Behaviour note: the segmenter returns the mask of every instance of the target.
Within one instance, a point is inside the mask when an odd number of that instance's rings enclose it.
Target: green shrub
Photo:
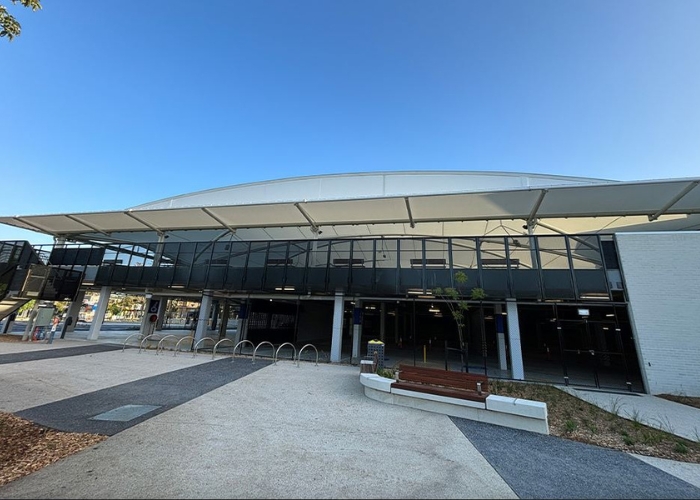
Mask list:
[[[684,454],[688,453],[688,447],[683,443],[679,441],[677,441],[675,447],[674,446],[674,451],[678,453]]]

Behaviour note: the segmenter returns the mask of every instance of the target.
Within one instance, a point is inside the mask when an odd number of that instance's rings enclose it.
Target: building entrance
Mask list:
[[[520,306],[520,324],[525,376],[528,380],[640,392],[644,390],[625,306],[571,306],[553,305],[549,306]]]

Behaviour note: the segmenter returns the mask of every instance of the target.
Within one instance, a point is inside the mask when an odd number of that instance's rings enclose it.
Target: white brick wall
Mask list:
[[[700,233],[686,232],[662,232],[658,233],[616,233],[620,260],[630,305],[630,314],[633,325],[638,354],[647,389],[651,394],[674,393],[700,397]]]

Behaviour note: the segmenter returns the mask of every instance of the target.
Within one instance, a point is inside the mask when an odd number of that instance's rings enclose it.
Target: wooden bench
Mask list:
[[[401,364],[399,368],[398,381],[392,383],[391,388],[402,389],[479,402],[485,402],[488,395],[488,378],[484,375],[444,370],[433,368],[419,367]]]

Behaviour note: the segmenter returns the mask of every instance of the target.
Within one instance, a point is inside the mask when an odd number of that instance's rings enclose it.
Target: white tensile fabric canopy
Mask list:
[[[207,192],[195,193],[126,210],[0,217],[0,223],[60,237],[84,239],[97,239],[117,233],[163,234],[175,231],[222,230],[237,235],[237,239],[290,239],[322,237],[368,237],[384,235],[449,236],[454,235],[523,234],[529,225],[532,234],[562,233],[571,234],[625,231],[700,230],[700,178],[629,182],[573,179],[573,182],[528,182],[526,186],[489,186],[485,189],[398,195],[396,190],[388,195],[358,195],[351,184],[366,182],[366,178],[347,176],[346,197],[334,196],[277,200],[273,197],[261,195],[262,203],[256,203],[242,196],[227,203],[222,201],[222,196],[205,196]]]

